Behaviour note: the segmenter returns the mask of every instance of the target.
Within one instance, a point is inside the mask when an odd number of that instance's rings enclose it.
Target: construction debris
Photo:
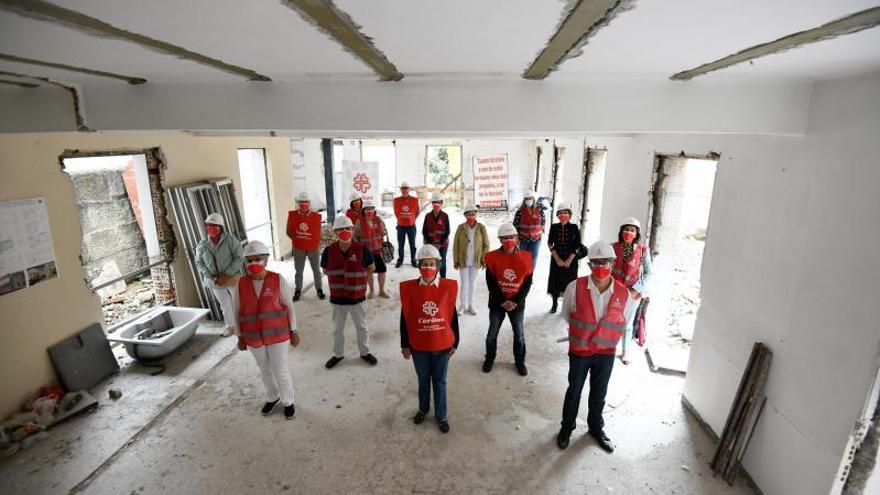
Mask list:
[[[121,389],[117,388],[110,388],[108,392],[109,397],[114,400],[117,400],[123,396]]]

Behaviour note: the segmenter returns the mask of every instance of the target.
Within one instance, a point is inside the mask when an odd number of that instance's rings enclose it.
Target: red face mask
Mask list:
[[[568,214],[561,214],[557,216],[562,223],[567,223],[569,220],[571,216]]]
[[[338,238],[342,241],[346,241],[346,242],[351,240],[353,236],[353,232],[350,230],[341,230],[336,233]]]
[[[433,203],[432,206],[432,208],[435,213],[440,212],[442,206],[441,204]]]
[[[635,239],[636,235],[636,233],[627,231],[622,233],[622,238],[625,242],[630,243]]]
[[[252,262],[247,264],[247,269],[250,274],[255,275],[259,275],[265,271],[265,267],[262,263],[256,262]]]
[[[431,281],[436,275],[438,270],[437,267],[421,267],[420,272],[423,278],[427,281]]]
[[[366,218],[373,218],[375,215],[375,211],[373,210],[366,210],[365,213]]]
[[[301,213],[307,213],[310,209],[310,204],[308,203],[299,203],[298,207]]]
[[[517,244],[517,240],[515,239],[507,239],[502,241],[502,244],[505,249],[509,251],[514,249],[515,248]]]
[[[595,279],[599,281],[603,281],[610,277],[612,270],[611,266],[591,266],[592,275]]]
[[[410,189],[406,188],[401,188],[401,194],[404,196],[408,196],[410,191]]]
[[[475,217],[468,217],[470,218],[466,218],[466,223],[470,226],[476,225],[477,221]]]
[[[221,232],[221,227],[219,226],[213,225],[209,225],[205,227],[207,232],[210,236],[216,236],[220,234]]]

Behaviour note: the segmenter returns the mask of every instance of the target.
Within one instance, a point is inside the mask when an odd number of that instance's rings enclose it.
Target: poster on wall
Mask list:
[[[44,198],[38,197],[18,200],[0,201],[0,295],[2,295],[32,286],[57,277],[57,269],[46,207]]]
[[[359,161],[343,160],[343,190],[344,194],[343,203],[344,207],[343,210],[348,208],[348,199],[351,193],[357,192],[361,195],[364,201],[372,201],[378,206],[381,202],[379,183],[379,162],[365,162]]]
[[[508,170],[508,154],[503,154],[485,156],[478,156],[473,158],[474,191],[475,205],[481,211],[508,211],[508,185],[509,181]]]

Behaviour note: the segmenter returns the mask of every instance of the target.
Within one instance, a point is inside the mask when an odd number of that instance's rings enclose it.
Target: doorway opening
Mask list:
[[[582,241],[588,246],[600,238],[600,229],[601,207],[603,199],[603,194],[607,149],[590,148],[588,147],[584,156],[583,170],[577,209],[579,212],[581,236]]]
[[[247,240],[257,240],[263,242],[274,254],[274,233],[270,202],[268,176],[265,149],[259,148],[237,149],[240,175],[244,226]]]
[[[701,156],[687,155],[683,152],[676,155],[655,155],[653,188],[649,202],[649,225],[645,228],[653,261],[650,289],[651,311],[647,314],[650,339],[650,353],[655,366],[685,373],[697,314],[700,304],[700,277],[717,166],[720,155],[714,152]]]
[[[448,197],[446,204],[456,206],[463,206],[461,202],[462,176],[462,147],[458,145],[427,145],[425,158],[427,173],[426,172],[428,192],[438,192],[443,193],[452,192],[457,193]]]
[[[60,158],[62,169],[72,181],[82,230],[82,248],[81,257],[86,285],[100,298],[106,328],[112,328],[154,306],[170,304],[176,302],[175,285],[170,264],[173,260],[175,241],[167,216],[164,195],[164,165],[159,148],[145,150],[100,152],[66,151]]]
[[[393,206],[391,201],[398,186],[396,179],[396,145],[394,140],[366,139],[361,141],[361,149],[362,161],[367,162],[375,162],[379,164],[378,170],[379,190],[382,194],[382,204],[376,206],[389,207]]]

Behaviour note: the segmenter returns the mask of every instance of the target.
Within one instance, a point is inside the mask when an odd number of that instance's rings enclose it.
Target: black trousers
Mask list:
[[[607,355],[579,356],[570,354],[568,379],[569,385],[564,398],[562,423],[560,429],[568,433],[574,430],[582,392],[588,374],[590,379],[590,386],[588,398],[588,416],[587,420],[589,431],[594,432],[599,432],[603,430],[604,424],[602,413],[604,408],[607,389],[615,358],[613,354]]]

